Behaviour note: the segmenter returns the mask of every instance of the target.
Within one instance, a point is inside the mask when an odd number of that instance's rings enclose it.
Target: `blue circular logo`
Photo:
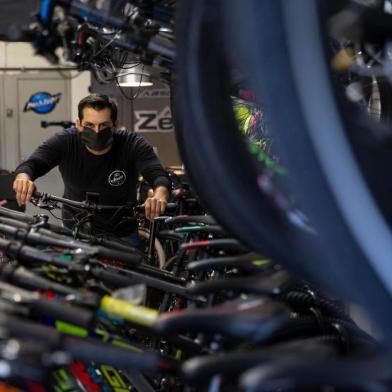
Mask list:
[[[39,114],[46,114],[53,111],[60,99],[62,94],[58,93],[53,95],[49,93],[45,92],[37,92],[30,97],[24,108],[24,113],[31,110]]]

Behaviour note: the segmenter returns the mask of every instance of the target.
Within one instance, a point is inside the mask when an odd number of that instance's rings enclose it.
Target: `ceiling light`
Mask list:
[[[144,70],[144,66],[139,65],[128,69],[130,70],[123,69],[120,71],[120,75],[117,78],[118,84],[122,87],[144,87],[154,85],[152,80],[151,75]]]

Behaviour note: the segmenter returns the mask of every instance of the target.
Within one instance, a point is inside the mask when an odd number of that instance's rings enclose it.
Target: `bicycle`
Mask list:
[[[388,76],[388,48],[390,15],[381,8],[389,2],[372,2],[299,0],[295,2],[280,0],[246,1],[230,0],[211,2],[201,0],[189,2],[177,8],[176,93],[175,105],[180,147],[193,184],[201,198],[222,225],[237,235],[241,242],[281,263],[299,275],[342,297],[356,300],[368,310],[381,328],[389,344],[391,335],[391,273],[388,256],[391,252],[391,238],[388,219],[392,216],[389,206],[390,192],[378,175],[390,161],[389,130],[364,118],[362,110],[344,97],[342,86],[336,87],[337,72],[331,74],[328,62],[336,59],[327,46],[331,33],[345,44],[347,38],[336,20],[348,13],[351,17],[347,32],[361,32],[353,41],[377,62],[376,66],[349,68],[365,80],[370,76]],[[233,68],[239,69],[243,76],[262,99],[271,125],[276,146],[283,163],[290,169],[285,190],[272,173],[251,155],[238,131],[232,111],[231,94]],[[389,375],[384,366],[371,358],[364,363],[336,362],[331,366],[321,361],[317,367],[318,379],[296,376],[309,374],[308,359],[296,366],[283,364],[255,369],[243,377],[242,387],[251,390],[282,385],[282,380],[293,380],[300,385],[331,384],[332,372],[337,374],[337,385],[353,388],[387,388]],[[89,15],[99,20],[92,27],[84,25],[80,31],[97,40],[93,46],[83,39],[79,48],[85,48],[83,60],[94,60],[94,53],[105,54],[103,64],[93,61],[95,68],[101,70],[113,69],[114,48],[126,48],[123,39],[129,20],[103,16],[95,9]],[[156,52],[150,47],[153,29],[147,29],[144,42],[140,42],[147,16],[152,16],[156,2],[136,2],[136,19],[142,23],[132,25],[128,49],[143,57],[156,58]],[[314,227],[312,231],[290,201],[293,193]],[[356,370],[364,377],[350,382],[337,369]],[[59,33],[57,20],[52,27],[50,12],[41,13],[43,25]],[[86,5],[71,7],[71,15],[80,22],[80,11],[90,11]],[[113,39],[101,36],[105,22],[112,29]],[[366,372],[366,362],[370,369],[379,371],[375,380]],[[168,59],[165,64],[169,69],[174,54],[166,51]],[[357,271],[356,280],[352,279],[352,270]],[[173,13],[165,7],[165,16]],[[217,198],[216,194],[225,196],[224,200]]]
[[[262,346],[272,344],[271,350],[278,350],[274,343],[298,338],[298,334],[323,334],[332,346],[327,351],[331,356],[334,345],[346,347],[349,335],[351,344],[373,344],[372,340],[341,314],[335,305],[314,294],[294,290],[286,272],[264,264],[253,264],[253,271],[243,264],[246,258],[251,263],[257,260],[257,255],[233,256],[230,260],[212,259],[209,263],[204,260],[195,261],[193,266],[189,265],[190,270],[226,270],[228,275],[218,274],[217,278],[192,284],[189,288],[178,285],[165,285],[161,280],[159,289],[173,291],[178,298],[182,296],[192,303],[198,304],[196,308],[169,306],[162,315],[155,310],[133,305],[113,297],[112,293],[103,291],[97,284],[87,285],[94,292],[87,295],[76,291],[80,286],[84,287],[93,278],[117,289],[135,282],[134,277],[143,279],[148,284],[152,283],[151,277],[141,276],[132,272],[97,263],[91,255],[78,252],[73,255],[74,259],[66,261],[58,257],[59,250],[49,253],[15,241],[0,241],[0,248],[23,265],[34,270],[29,272],[16,266],[3,267],[0,272],[1,279],[10,283],[0,285],[0,306],[9,313],[15,312],[17,294],[23,299],[20,303],[30,309],[35,306],[35,316],[39,314],[36,301],[58,318],[79,326],[78,334],[90,328],[93,314],[100,308],[113,316],[128,320],[136,329],[143,328],[142,336],[149,335],[154,342],[157,333],[166,341],[165,354],[171,353],[172,347],[181,347],[183,364],[173,363],[174,367],[181,366],[181,378],[195,384],[197,375],[206,374],[205,383],[213,383],[212,375],[222,378],[222,388],[226,387],[228,375],[220,361],[214,371],[210,366],[208,372],[205,364],[213,359],[198,357],[204,345],[214,344],[215,350],[230,353],[226,363],[244,371],[252,368],[265,359],[272,359]],[[229,252],[240,248],[239,243],[232,240],[192,242],[183,247],[183,251],[198,249],[203,254],[209,247],[223,250],[226,245]],[[65,301],[72,304],[71,308],[64,303],[58,306],[14,285],[31,288],[39,287],[61,293]],[[37,276],[37,265],[52,264],[51,279],[56,275],[69,278],[58,282]],[[287,325],[275,324],[281,316],[286,319],[286,306],[274,305],[265,299],[266,295],[275,301],[283,299],[294,311]],[[129,336],[118,326],[116,332],[130,344],[137,347],[138,335]],[[198,344],[182,339],[180,333],[197,334]],[[241,342],[249,349],[250,343],[253,350],[242,354],[233,352],[234,348],[241,348]],[[322,346],[315,343],[314,355],[324,356]],[[265,311],[275,313],[278,318],[269,318],[262,322]],[[64,334],[72,333],[72,328],[57,324]],[[286,351],[282,349],[280,353],[287,361],[290,350],[288,343]],[[216,299],[210,302],[200,301],[201,296],[212,296]],[[55,233],[52,241],[64,246]],[[79,354],[77,358],[91,359],[88,354]],[[309,311],[309,306],[318,308],[320,313]],[[249,355],[248,360],[239,364],[244,355]],[[118,367],[126,357],[123,351]],[[25,236],[23,241],[28,242],[30,237]],[[163,347],[152,345],[156,350]],[[168,313],[172,308],[178,311]],[[306,349],[302,356],[306,359]],[[194,219],[199,222],[201,216]],[[248,292],[249,298],[243,297]],[[3,307],[6,302],[9,308]],[[75,241],[68,237],[69,242]],[[204,307],[209,303],[211,307]]]
[[[102,236],[102,234],[97,235],[94,231],[93,226],[94,217],[97,212],[104,211],[113,211],[112,216],[113,220],[120,214],[123,218],[117,225],[125,224],[128,219],[133,218],[135,214],[144,212],[144,206],[134,203],[130,203],[121,206],[105,205],[100,204],[93,200],[89,200],[78,202],[61,197],[44,193],[40,193],[36,191],[34,195],[34,204],[39,207],[49,211],[59,208],[57,203],[71,207],[84,213],[81,218],[79,213],[76,214],[78,217],[72,228],[74,238],[82,237],[86,238],[85,233],[89,237]],[[155,221],[151,223],[149,228],[141,226],[138,227],[138,233],[141,239],[145,240],[147,244],[146,260],[153,265],[163,266],[166,261],[166,257],[164,253],[163,248],[158,238],[156,238],[157,225]],[[173,203],[169,203],[167,207],[167,211],[174,211],[178,206]],[[158,257],[158,262],[155,264],[154,257]],[[127,244],[123,241],[117,240],[122,244]]]
[[[321,329],[332,345],[345,344],[341,337],[333,335],[338,331],[334,326],[337,322],[348,331],[342,333],[346,340],[349,332],[351,344],[362,339],[372,344],[367,335],[362,332],[350,321],[325,317],[323,320],[324,326],[320,325],[319,315],[311,317],[307,316],[298,318],[294,313],[289,326],[285,324],[282,330],[280,322],[286,319],[286,307],[281,308],[278,304],[267,305],[264,297],[258,299],[250,297],[246,300],[230,301],[212,308],[188,310],[160,315],[156,312],[152,315],[150,310],[117,300],[106,295],[102,298],[101,307],[108,312],[118,317],[123,317],[145,328],[153,326],[155,332],[170,334],[186,331],[201,331],[206,334],[216,334],[218,330],[225,336],[229,335],[241,340],[245,339],[248,345],[250,341],[262,345],[269,340],[282,342],[287,339],[297,339],[297,333],[318,334]],[[281,355],[287,360],[283,354],[288,352],[278,348],[273,347],[270,354],[265,349],[248,353],[232,353],[214,371],[209,365],[211,360],[204,356],[200,358],[194,357],[196,347],[179,339],[171,340],[172,344],[181,346],[184,351],[192,350],[193,356],[182,365],[182,373],[186,380],[195,383],[198,375],[205,374],[207,378],[199,381],[198,383],[208,382],[213,374],[225,375],[228,370],[221,366],[226,363],[244,371],[253,367],[263,361]],[[65,314],[63,308],[51,303],[50,309],[55,311],[58,316],[74,323],[76,309],[68,310]],[[95,309],[97,302],[75,292],[73,303]],[[278,279],[273,282],[268,274],[264,276],[265,293],[274,294],[279,286]],[[42,280],[23,274],[24,279],[19,281],[24,285],[42,286]],[[226,281],[226,287],[239,290],[250,289],[249,284],[239,284],[238,280]],[[84,312],[82,317],[78,316],[76,320],[80,326],[85,327],[91,323],[91,316],[88,312]],[[20,289],[10,286],[1,285],[1,289],[20,294],[26,298],[31,295]],[[229,341],[218,339],[220,349],[230,350],[234,342],[232,337]],[[317,345],[315,340],[315,345],[312,349],[312,356],[317,355],[322,358],[324,354],[321,346]],[[116,361],[119,366],[124,366],[127,357],[124,351]],[[32,255],[31,250],[23,250],[23,246],[17,251],[22,261],[24,255]],[[72,292],[47,281],[48,286],[61,292]],[[206,284],[204,289],[216,292],[217,287],[213,281]],[[77,353],[77,358],[91,360],[91,353]],[[22,328],[15,329],[17,324],[13,323],[14,333],[28,335]],[[18,282],[20,272],[12,273],[8,273],[8,276]],[[62,266],[70,266],[69,262],[59,261],[52,257],[52,261]],[[275,314],[274,318],[259,322],[266,316],[265,312]],[[261,293],[261,280],[251,290]],[[42,262],[43,256],[41,251],[36,253],[36,262]],[[293,345],[287,344],[286,349],[292,353]],[[305,354],[310,349],[304,342],[298,343],[306,346]],[[102,361],[102,357],[95,355],[94,360]],[[242,362],[244,354],[249,356],[247,361]],[[113,355],[120,355],[120,351],[113,350]],[[328,314],[328,306],[324,308],[323,313]],[[333,352],[328,349],[326,353],[331,356]],[[257,314],[259,308],[264,310],[261,314]],[[72,348],[66,348],[74,354]],[[105,346],[98,345],[103,350]],[[238,309],[233,313],[237,305]],[[237,328],[233,325],[242,326]],[[300,353],[297,348],[296,354]],[[175,362],[171,365],[176,367]],[[127,368],[132,365],[128,363]]]

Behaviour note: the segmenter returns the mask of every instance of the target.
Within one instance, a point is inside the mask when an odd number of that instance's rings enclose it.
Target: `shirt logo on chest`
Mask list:
[[[123,185],[126,179],[126,175],[124,171],[118,170],[116,170],[109,174],[108,181],[111,186],[119,186]]]

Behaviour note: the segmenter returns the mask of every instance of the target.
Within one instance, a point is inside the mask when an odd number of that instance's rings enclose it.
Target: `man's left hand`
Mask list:
[[[168,190],[165,186],[160,186],[154,190],[154,194],[146,199],[145,204],[145,215],[148,220],[153,221],[155,217],[156,217],[164,213],[167,205],[169,194]]]

